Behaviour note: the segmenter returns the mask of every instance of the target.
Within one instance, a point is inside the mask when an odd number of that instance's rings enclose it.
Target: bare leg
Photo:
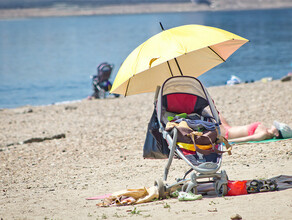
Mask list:
[[[231,127],[224,117],[223,116],[222,114],[219,114],[220,119],[223,126]]]

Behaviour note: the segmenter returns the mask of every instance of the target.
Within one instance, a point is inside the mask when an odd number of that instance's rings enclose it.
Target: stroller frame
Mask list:
[[[205,98],[208,103],[209,109],[211,111],[213,120],[215,120],[217,130],[220,135],[220,121],[218,113],[212,100],[208,92],[201,82],[197,78],[186,76],[175,76],[166,80],[160,89],[159,94],[157,89],[155,99],[156,101],[156,108],[160,132],[168,144],[168,147],[170,151],[167,163],[165,167],[163,180],[159,179],[154,182],[154,185],[158,187],[159,194],[160,198],[164,198],[177,188],[182,187],[182,191],[188,192],[193,191],[193,193],[198,194],[198,179],[209,178],[209,181],[199,182],[202,183],[208,183],[213,182],[216,194],[219,196],[223,196],[227,194],[227,188],[228,178],[225,171],[217,172],[220,168],[222,160],[222,155],[217,155],[217,163],[203,161],[198,159],[199,165],[197,166],[190,162],[180,150],[176,144],[177,140],[177,128],[175,127],[169,132],[165,130],[163,123],[163,116],[162,107],[163,109],[162,98],[164,94],[171,94],[172,90],[175,92],[182,92],[177,89],[177,87],[185,88],[188,91],[192,91],[188,87],[196,86],[201,87],[196,89],[200,96]],[[186,172],[183,178],[177,178],[176,183],[170,184],[165,183],[175,154],[185,161],[191,168],[191,169]],[[218,146],[218,150],[222,151],[222,142]],[[190,178],[186,178],[189,173],[191,173]],[[165,89],[170,91],[164,92]],[[197,156],[200,153],[196,152]]]
[[[92,88],[94,92],[93,93],[91,96],[92,97],[102,99],[109,97],[109,91],[111,90],[112,84],[109,80],[110,77],[113,69],[114,68],[114,64],[110,64],[106,62],[102,62],[104,63],[99,64],[97,68],[97,74],[91,76],[92,80]],[[113,94],[114,97],[119,97],[119,95],[117,94]]]

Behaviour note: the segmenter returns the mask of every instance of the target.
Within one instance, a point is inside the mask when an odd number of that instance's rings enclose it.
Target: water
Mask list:
[[[245,45],[233,54],[226,62],[203,74],[200,78],[207,87],[224,84],[233,74],[244,80],[259,80],[265,77],[272,77],[277,80],[292,70],[292,9],[277,10],[222,12],[165,13],[132,15],[112,15],[96,16],[43,18],[4,20],[0,20],[0,108],[11,108],[26,105],[45,105],[60,102],[83,99],[92,93],[90,75],[95,74],[97,65],[102,62],[107,61],[115,65],[111,78],[113,80],[122,62],[133,49],[153,35],[161,32],[159,22],[163,23],[165,29],[187,24],[201,24],[221,28],[249,39],[251,42]]]

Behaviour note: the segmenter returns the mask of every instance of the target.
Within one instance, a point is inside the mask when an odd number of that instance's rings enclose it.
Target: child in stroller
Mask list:
[[[90,98],[89,99],[95,98],[98,99],[103,99],[107,97],[107,94],[110,90],[112,86],[111,82],[109,80],[111,73],[115,65],[104,62],[97,67],[97,75],[95,75],[91,76],[92,80],[92,87],[94,91],[92,95],[88,97]],[[119,95],[117,94],[113,94],[114,97],[119,97]]]
[[[156,107],[157,121],[159,125],[159,130],[169,150],[168,161],[164,171],[164,176],[163,180],[159,179],[154,183],[157,187],[159,192],[159,196],[163,198],[172,191],[177,188],[181,188],[186,193],[192,192],[198,194],[198,180],[204,178],[215,184],[213,185],[218,196],[227,195],[227,175],[225,171],[217,172],[220,169],[223,152],[223,142],[228,149],[227,152],[231,154],[229,145],[225,138],[220,135],[220,121],[218,113],[212,100],[206,89],[199,80],[193,77],[183,76],[176,76],[166,80],[162,86],[156,99]],[[175,156],[185,161],[191,168],[185,174],[183,178],[177,178],[175,184],[166,184],[169,169],[173,159]],[[186,178],[188,174],[192,174],[190,178]]]

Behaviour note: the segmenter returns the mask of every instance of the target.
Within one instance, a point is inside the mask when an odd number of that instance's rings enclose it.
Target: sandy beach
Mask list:
[[[162,178],[166,160],[143,159],[142,151],[148,123],[153,109],[153,94],[150,93],[114,99],[100,100],[86,100],[76,103],[36,107],[26,106],[13,109],[4,109],[0,111],[1,128],[0,144],[1,175],[0,186],[1,190],[0,201],[0,218],[5,219],[167,219],[228,219],[235,214],[241,215],[243,219],[289,219],[292,214],[292,189],[231,197],[204,196],[202,200],[187,202],[181,202],[174,198],[132,206],[102,208],[97,206],[98,200],[86,200],[87,197],[97,196],[129,188],[152,187],[155,179]],[[257,121],[261,121],[268,126],[276,119],[292,126],[292,81],[282,82],[277,80],[267,83],[259,82],[229,86],[212,87],[208,89],[218,108],[232,125],[240,125]],[[280,175],[292,175],[292,164],[291,139],[268,143],[233,145],[233,156],[224,155],[222,169],[226,170],[230,180],[265,179]],[[168,180],[172,184],[176,177],[181,177],[189,168],[187,164],[180,160],[174,160]]]
[[[95,100],[83,100],[79,102],[45,106],[24,106],[12,109],[0,109],[0,190],[0,219],[154,219],[220,219],[225,220],[238,213],[244,219],[252,220],[265,219],[290,219],[292,215],[292,189],[230,197],[217,197],[213,195],[204,196],[202,200],[186,202],[182,202],[175,198],[161,200],[133,206],[109,207],[105,208],[95,206],[101,200],[85,200],[89,197],[102,195],[129,188],[152,187],[155,180],[163,177],[166,160],[143,159],[142,153],[148,122],[152,114],[154,94],[149,93],[113,99]],[[218,110],[227,118],[231,125],[241,125],[259,121],[268,126],[275,120],[286,123],[292,127],[292,81],[284,82],[275,80],[270,82],[259,82],[228,86],[209,87],[208,90],[215,102]],[[81,16],[105,14],[170,12],[214,10],[236,10],[282,8],[292,8],[291,0],[274,1],[270,0],[243,1],[219,0],[211,7],[204,5],[185,4],[125,5],[107,6],[92,8],[69,7],[59,6],[51,8],[17,9],[0,9],[0,19],[10,19],[30,17],[61,16]],[[230,180],[266,179],[280,175],[292,175],[292,139],[266,143],[233,145],[232,156],[224,155],[222,169],[226,170]],[[176,177],[181,177],[190,168],[183,160],[175,160],[171,167],[168,180],[172,184]]]
[[[180,12],[209,11],[219,11],[242,10],[265,9],[292,8],[292,2],[289,0],[246,0],[242,1],[234,0],[218,0],[212,1],[212,5],[192,3],[157,3],[147,4],[143,3],[139,4],[128,4],[119,5],[121,4],[111,5],[89,6],[79,5],[76,3],[73,5],[57,4],[51,7],[35,8],[20,8],[8,9],[0,8],[0,19],[32,18],[35,17],[64,16],[87,16],[98,15],[121,14],[157,13]]]

